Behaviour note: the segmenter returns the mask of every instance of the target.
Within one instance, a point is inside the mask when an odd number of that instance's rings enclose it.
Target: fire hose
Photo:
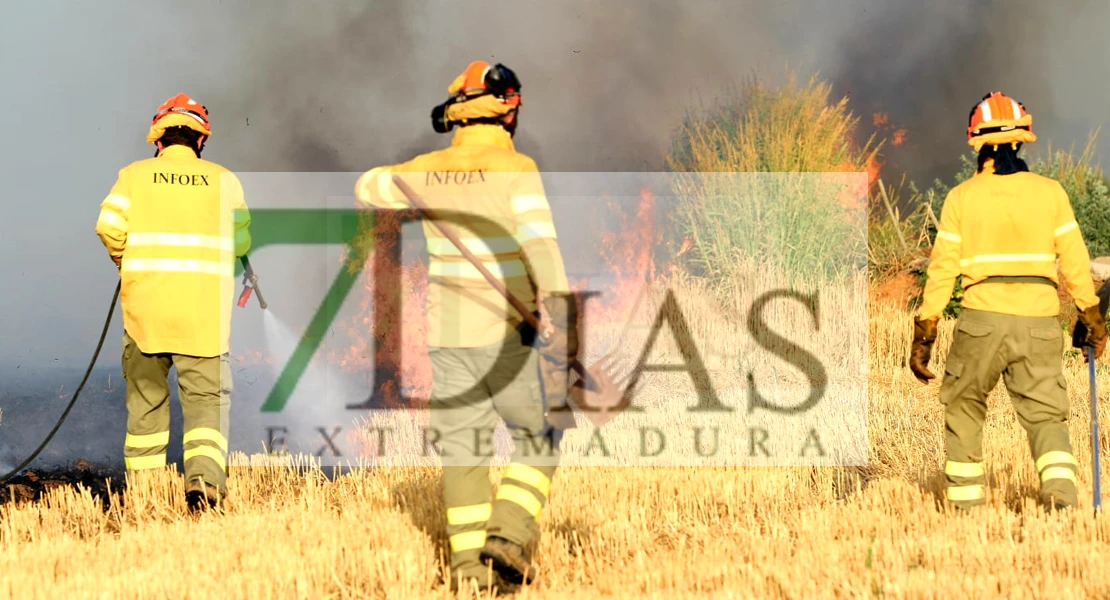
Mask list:
[[[76,389],[67,406],[47,436],[33,452],[15,468],[0,478],[0,484],[6,483],[33,461],[44,449],[52,439],[69,415],[87,382],[102,349],[115,309],[121,290],[122,280],[117,284],[105,322],[92,358],[89,363],[80,383]],[[245,306],[253,290],[258,296],[259,303],[262,309],[266,309],[266,304],[257,285],[258,278],[254,273],[246,256],[242,256],[240,260],[244,267],[244,282],[245,288],[238,301],[240,307]]]
[[[96,362],[106,337],[120,292],[121,280],[116,286],[112,301],[98,342],[92,358],[81,381],[64,411],[47,436],[29,457],[8,473],[0,478],[0,484],[5,483],[21,471],[36,458],[51,440],[69,415],[89,377]]]

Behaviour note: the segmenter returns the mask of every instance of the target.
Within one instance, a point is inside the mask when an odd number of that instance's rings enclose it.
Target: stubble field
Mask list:
[[[1091,514],[1091,461],[1086,372],[1081,358],[1066,357],[1066,373],[1073,405],[1070,427],[1080,468],[1080,509],[1070,514],[1048,515],[1035,504],[1037,482],[1028,446],[1001,384],[992,392],[985,440],[990,504],[965,516],[943,507],[943,424],[936,383],[922,387],[902,364],[912,327],[907,311],[877,299],[859,282],[832,294],[822,329],[803,341],[807,348],[836,343],[840,363],[830,370],[834,378],[866,371],[868,462],[860,467],[566,467],[557,472],[549,505],[541,517],[542,538],[534,550],[540,580],[518,592],[520,598],[982,598],[1110,598],[1110,579],[1103,568],[1110,559],[1110,523]],[[18,598],[453,598],[444,584],[444,522],[437,468],[415,467],[361,470],[330,480],[317,470],[232,467],[227,514],[187,515],[180,476],[165,473],[134,482],[105,506],[90,493],[65,486],[51,491],[42,501],[0,504],[0,596]],[[708,368],[725,374],[735,356],[751,355],[739,335],[750,294],[731,307],[683,303],[693,338],[715,348]],[[644,389],[645,400],[693,393],[686,382],[659,378]],[[843,339],[851,311],[866,313],[866,345]],[[954,323],[943,323],[933,365],[941,370]],[[798,321],[784,328],[813,329],[800,311]],[[1110,386],[1105,368],[1099,365],[1099,386]]]

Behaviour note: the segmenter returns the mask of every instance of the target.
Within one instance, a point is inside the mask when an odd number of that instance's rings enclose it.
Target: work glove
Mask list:
[[[541,314],[539,338],[539,371],[547,413],[548,422],[556,429],[567,429],[575,427],[573,413],[568,404],[571,366],[578,356],[578,320],[577,299],[572,293],[546,296],[541,303]]]
[[[1074,347],[1081,348],[1088,346],[1092,348],[1095,359],[1101,358],[1107,343],[1107,335],[1104,316],[1099,305],[1094,305],[1080,312],[1072,333],[1072,342]],[[1086,358],[1087,363],[1091,360],[1089,353]]]
[[[935,317],[927,320],[915,319],[914,326],[914,334],[909,365],[916,378],[926,384],[936,376],[927,368],[931,358],[931,351],[937,335],[937,324],[940,317]]]

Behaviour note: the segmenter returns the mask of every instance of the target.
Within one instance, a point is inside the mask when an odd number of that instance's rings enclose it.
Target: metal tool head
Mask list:
[[[628,389],[627,384],[632,377],[631,373],[627,372],[613,350],[591,366],[585,369],[585,378],[579,377],[572,386],[570,394],[575,408],[598,427],[605,425],[627,409],[631,404],[634,390]]]

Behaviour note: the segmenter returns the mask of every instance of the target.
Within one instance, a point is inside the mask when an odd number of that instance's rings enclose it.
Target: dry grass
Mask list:
[[[909,345],[910,317],[900,307],[867,303],[866,283],[825,291],[824,329],[802,345],[832,344],[841,358],[829,371],[844,379],[867,368],[869,457],[866,467],[705,467],[701,468],[569,467],[559,470],[535,555],[542,578],[520,598],[861,598],[865,597],[954,598],[1109,597],[1110,581],[1103,569],[1110,557],[1110,522],[1090,515],[1089,427],[1083,363],[1069,357],[1065,366],[1074,405],[1070,430],[1079,460],[1082,509],[1072,515],[1048,516],[1035,505],[1036,479],[1026,442],[1000,386],[992,395],[985,441],[991,494],[989,505],[970,515],[951,514],[942,504],[942,411],[936,399],[937,384],[921,387],[901,364]],[[17,598],[451,598],[442,582],[443,520],[436,468],[416,467],[363,470],[329,481],[315,470],[234,467],[230,481],[231,505],[226,515],[189,517],[184,509],[181,478],[167,474],[133,484],[106,512],[91,495],[60,488],[42,502],[0,505],[0,596]],[[723,307],[698,294],[693,283],[678,281],[691,331],[714,354],[709,368],[719,375],[731,368],[732,356],[748,356],[752,368],[771,369],[740,334],[746,303]],[[945,323],[938,344],[938,362],[943,362],[953,324]],[[784,313],[775,322],[787,329],[804,327],[804,312],[797,322]],[[678,388],[657,382],[644,395],[678,393]],[[865,327],[868,340],[842,338],[855,326]],[[1107,370],[1099,368],[1100,386],[1110,386]]]
[[[741,274],[732,271],[739,255],[775,264],[792,273],[821,272],[840,275],[867,262],[867,239],[865,199],[867,178],[846,174],[870,172],[882,143],[873,136],[860,146],[856,142],[860,118],[849,109],[847,97],[832,101],[832,85],[813,76],[802,85],[791,71],[784,86],[774,87],[752,78],[715,105],[690,112],[674,135],[666,160],[667,170],[675,172],[674,232],[693,243],[685,259],[686,266],[711,281],[726,296],[734,294],[734,282]],[[838,199],[837,189],[844,185],[857,188]]]

